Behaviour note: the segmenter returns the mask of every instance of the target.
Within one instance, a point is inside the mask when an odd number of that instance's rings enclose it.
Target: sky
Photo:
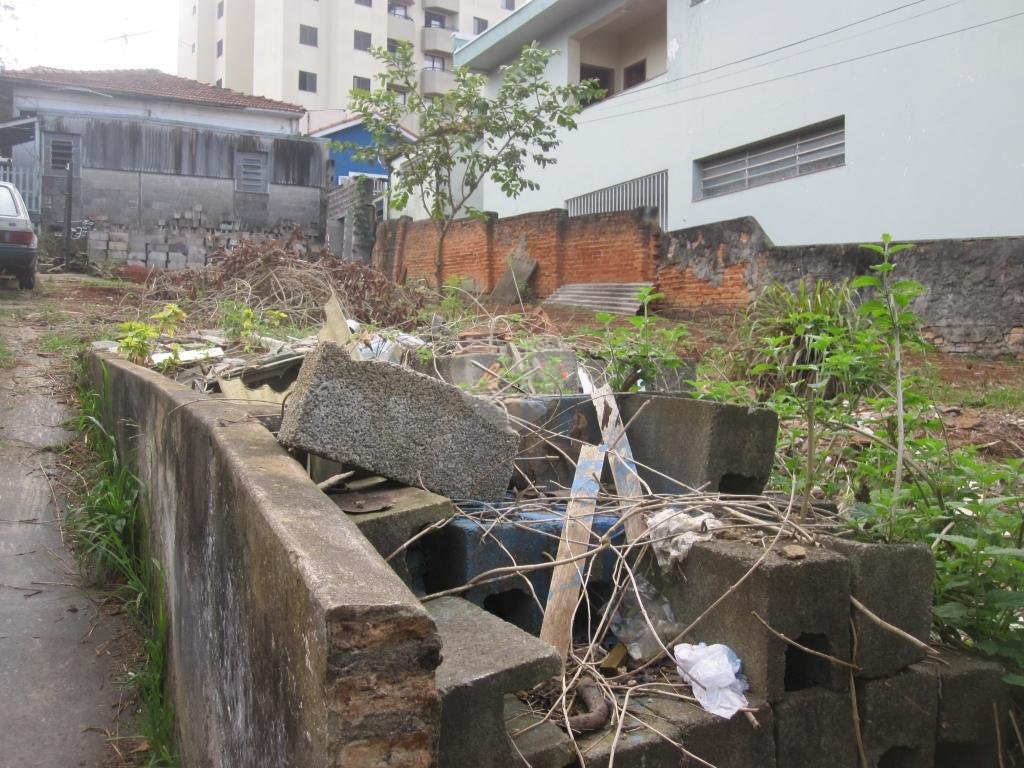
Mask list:
[[[8,0],[16,6],[17,20],[12,24],[8,19],[0,19],[0,38],[4,46],[3,57],[11,69],[39,66],[89,70],[100,69],[153,68],[175,74],[177,63],[178,0]]]

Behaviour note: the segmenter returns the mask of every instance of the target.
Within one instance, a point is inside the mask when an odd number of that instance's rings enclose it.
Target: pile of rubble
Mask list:
[[[333,294],[325,299],[319,333],[302,339],[255,338],[259,351],[246,357],[197,360],[177,375],[200,391],[246,401],[428,607],[444,643],[437,679],[442,698],[441,766],[677,765],[744,766],[993,765],[1009,708],[998,667],[937,652],[929,646],[934,566],[929,548],[850,541],[833,509],[798,515],[790,498],[762,495],[773,464],[778,423],[775,413],[690,399],[682,375],[668,391],[613,393],[599,361],[584,364],[540,313],[480,318],[475,327],[453,327],[440,318],[395,323],[388,331],[359,323]],[[269,280],[247,282],[260,301],[293,293]],[[205,285],[236,286],[241,277],[204,275]],[[203,333],[202,343],[226,341],[214,333]]]

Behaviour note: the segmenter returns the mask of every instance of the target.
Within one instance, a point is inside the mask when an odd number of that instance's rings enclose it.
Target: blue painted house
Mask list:
[[[333,185],[341,185],[347,178],[361,176],[380,178],[386,178],[386,169],[379,163],[359,162],[353,158],[354,149],[331,150],[330,157],[334,164]],[[373,142],[370,133],[362,124],[362,117],[354,117],[348,120],[327,126],[309,135],[318,138],[324,138],[339,142],[348,142],[368,146]],[[403,134],[410,140],[416,138],[410,132],[403,130]]]

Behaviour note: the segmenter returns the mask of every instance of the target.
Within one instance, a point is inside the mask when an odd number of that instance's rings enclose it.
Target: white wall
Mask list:
[[[1024,107],[1020,79],[1024,66],[1024,16],[915,45],[911,43],[1022,11],[1020,0],[933,0],[763,56],[756,55],[889,10],[891,0],[864,0],[854,4],[801,0],[764,3],[753,0],[709,0],[691,7],[687,0],[668,0],[668,38],[679,46],[666,75],[585,110],[579,131],[566,137],[556,166],[532,174],[542,189],[510,201],[490,185],[485,194],[485,208],[509,215],[563,205],[567,198],[663,169],[669,169],[669,229],[674,229],[747,215],[755,216],[777,244],[862,241],[890,231],[900,239],[1024,235],[1024,141]],[[840,115],[846,119],[846,166],[704,201],[693,201],[693,160]],[[570,43],[571,29],[564,29],[539,42],[569,53],[551,64],[548,75],[564,83],[577,55]],[[622,2],[608,0],[577,21],[580,29]]]

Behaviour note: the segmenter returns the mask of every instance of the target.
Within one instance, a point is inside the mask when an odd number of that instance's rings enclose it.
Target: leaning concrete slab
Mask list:
[[[427,608],[436,623],[442,642],[442,662],[437,671],[437,685],[442,697],[442,718],[438,768],[505,768],[517,764],[506,727],[504,698],[506,694],[527,689],[558,673],[561,665],[557,653],[553,647],[460,598],[449,597],[427,602]]]
[[[799,650],[772,635],[756,617],[755,613],[775,630],[802,645],[849,662],[850,657],[849,566],[844,558],[829,550],[808,548],[806,558],[792,562],[773,551],[758,565],[764,548],[741,541],[714,540],[695,544],[682,566],[682,575],[666,576],[655,569],[650,575],[651,580],[670,601],[676,618],[684,626],[690,624],[751,570],[750,576],[695,627],[690,642],[724,643],[738,654],[754,695],[764,697],[774,704],[788,692],[818,686],[843,691],[848,685],[848,671],[818,657]]]
[[[170,680],[183,765],[199,768],[235,766],[317,768],[429,766],[435,757],[441,706],[433,672],[439,663],[440,640],[431,617],[345,515],[313,484],[303,470],[244,409],[196,393],[157,374],[113,357],[92,354],[88,358],[90,382],[103,396],[103,421],[145,489],[143,508],[151,551],[163,569],[165,603],[170,619]]]
[[[925,643],[929,640],[932,616],[931,612],[934,584],[934,558],[927,545],[867,543],[827,537],[824,544],[847,558],[851,567],[851,594],[876,615]],[[861,612],[854,609],[853,617],[857,638],[857,662],[860,677],[882,677],[889,676],[924,658],[924,652],[911,643],[880,627]]]
[[[511,475],[518,440],[501,408],[427,376],[388,363],[352,360],[346,350],[330,342],[321,343],[307,356],[285,410],[278,438],[283,445],[375,472],[408,485],[420,486],[445,496],[493,501],[503,497]]]

